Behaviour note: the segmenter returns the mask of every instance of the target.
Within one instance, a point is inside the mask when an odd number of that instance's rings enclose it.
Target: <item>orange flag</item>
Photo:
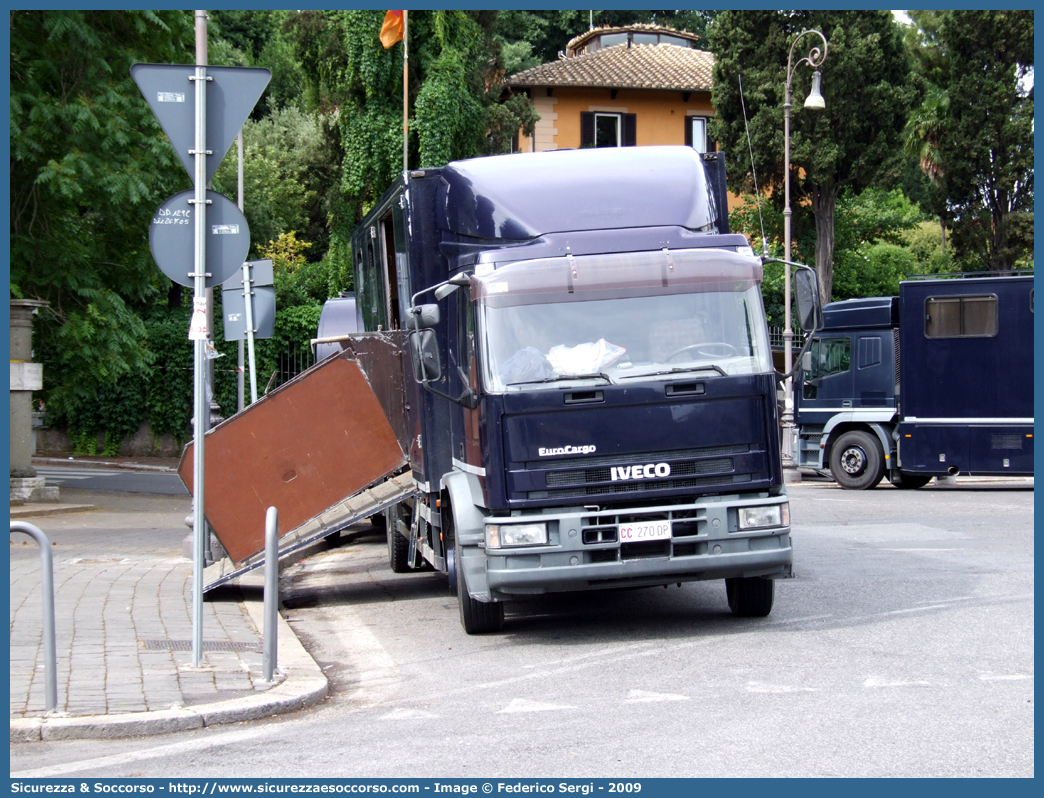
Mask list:
[[[380,39],[385,49],[389,48],[404,38],[404,12],[401,10],[390,10],[386,12],[380,34]]]

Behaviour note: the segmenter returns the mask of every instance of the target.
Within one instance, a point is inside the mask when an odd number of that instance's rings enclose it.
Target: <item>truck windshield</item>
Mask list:
[[[724,249],[698,249],[555,258],[514,262],[474,280],[472,293],[480,308],[486,385],[491,392],[557,387],[569,380],[627,381],[700,371],[728,375],[770,372],[772,365],[759,285],[762,275],[760,261]]]

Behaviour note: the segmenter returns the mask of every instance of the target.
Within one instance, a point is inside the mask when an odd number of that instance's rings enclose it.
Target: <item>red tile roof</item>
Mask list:
[[[714,61],[712,53],[666,44],[629,46],[621,44],[587,54],[556,60],[512,75],[505,81],[508,87],[584,87],[630,89],[651,89],[693,91],[709,91],[711,87],[711,72]]]

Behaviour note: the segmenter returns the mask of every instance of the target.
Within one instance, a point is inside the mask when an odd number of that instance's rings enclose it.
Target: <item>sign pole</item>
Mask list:
[[[243,275],[245,322],[248,347],[249,367],[251,398],[251,403],[255,403],[257,399],[257,386],[255,360],[255,329],[253,313],[254,295],[250,264],[246,261],[243,265]]]
[[[192,655],[193,667],[202,667],[202,620],[204,537],[206,533],[204,494],[204,435],[208,426],[209,410],[205,387],[206,374],[205,347],[207,337],[205,329],[194,341],[194,482],[195,500],[193,504],[193,632]],[[201,310],[206,313],[206,72],[207,51],[206,10],[195,10],[196,55],[195,86],[196,115],[194,159],[195,165],[194,183],[195,193],[193,212],[195,225],[194,272],[194,316]]]
[[[238,207],[241,213],[244,209],[244,150],[242,128],[237,137],[238,169]],[[240,338],[238,345],[237,400],[237,410],[241,412],[244,408],[244,342]]]

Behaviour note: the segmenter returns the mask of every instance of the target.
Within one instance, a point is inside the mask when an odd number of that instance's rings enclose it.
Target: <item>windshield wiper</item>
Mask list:
[[[538,380],[508,383],[509,386],[514,385],[521,385],[538,384],[577,379],[585,379],[598,377],[604,379],[610,384],[615,384],[611,377],[607,374],[603,372],[594,372],[596,373],[578,374],[566,374],[554,375]]]
[[[717,372],[722,376],[727,376],[726,372],[719,366],[715,364],[710,364],[706,365],[697,365],[685,367],[676,367],[671,369],[652,372],[621,376],[620,380],[654,376],[658,376],[685,373],[696,371],[707,371],[712,370]]]

